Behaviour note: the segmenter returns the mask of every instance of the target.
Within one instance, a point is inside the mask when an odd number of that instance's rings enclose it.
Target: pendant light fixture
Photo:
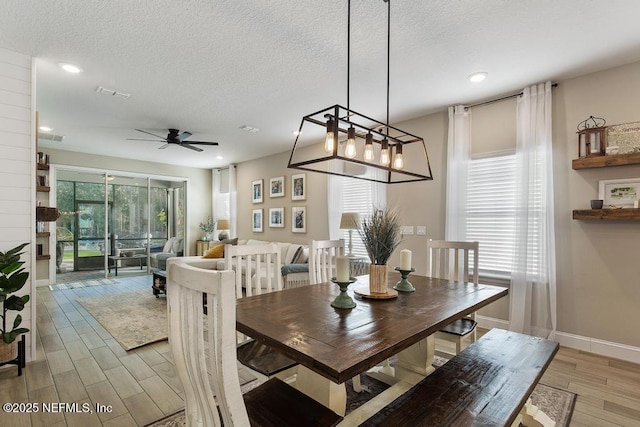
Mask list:
[[[337,104],[303,117],[289,160],[288,167],[303,170],[350,177],[384,183],[398,183],[429,180],[433,179],[424,140],[420,137],[399,129],[389,124],[390,63],[390,0],[383,0],[387,5],[387,49],[386,122],[382,122],[353,111],[350,105],[350,85],[351,1],[348,0],[347,39],[347,99],[346,108]],[[324,148],[318,150],[318,144]]]

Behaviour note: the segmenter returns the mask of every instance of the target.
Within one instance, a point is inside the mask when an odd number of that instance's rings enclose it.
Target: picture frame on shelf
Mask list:
[[[269,227],[274,228],[284,228],[284,208],[269,208]]]
[[[261,179],[259,180],[254,180],[252,183],[252,203],[262,203],[263,201],[263,180]]]
[[[306,233],[306,225],[307,221],[306,212],[306,206],[300,207],[292,207],[292,233]]]
[[[295,174],[291,176],[291,199],[295,201],[298,200],[306,200],[306,173],[299,174]]]
[[[598,198],[603,200],[604,209],[611,208],[634,208],[634,202],[640,199],[640,178],[633,178],[631,179],[625,179],[603,180],[599,180],[599,196]]]
[[[283,175],[279,177],[273,178],[270,179],[270,198],[284,197],[285,193],[285,179]]]
[[[252,212],[252,231],[255,232],[263,232],[263,209],[253,209]]]

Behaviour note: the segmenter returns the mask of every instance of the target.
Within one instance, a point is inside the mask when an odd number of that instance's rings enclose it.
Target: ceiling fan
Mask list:
[[[161,139],[160,140],[150,139],[143,139],[127,138],[127,140],[144,141],[150,141],[165,142],[165,144],[158,149],[165,149],[171,144],[176,144],[182,147],[188,148],[195,151],[202,152],[202,149],[194,146],[195,145],[201,145],[218,146],[219,142],[199,141],[184,141],[193,134],[184,130],[181,134],[178,129],[168,129],[169,132],[166,138],[141,129],[134,129],[138,131]]]

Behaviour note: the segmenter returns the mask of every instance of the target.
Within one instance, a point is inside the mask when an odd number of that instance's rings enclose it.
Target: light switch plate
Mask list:
[[[414,227],[412,226],[402,226],[401,229],[401,234],[404,235],[413,235],[414,233]]]
[[[422,235],[426,236],[426,226],[417,226],[417,235]]]

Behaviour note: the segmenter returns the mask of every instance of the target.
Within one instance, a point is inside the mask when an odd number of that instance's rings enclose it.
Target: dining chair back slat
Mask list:
[[[313,284],[329,282],[331,278],[336,276],[337,260],[338,256],[344,255],[344,248],[345,246],[343,238],[338,240],[311,240],[309,243],[310,252],[309,253],[309,264],[310,284]]]
[[[225,245],[225,262],[226,268],[236,271],[235,283],[236,291],[236,297],[241,298],[246,295],[247,296],[257,295],[266,292],[271,292],[283,289],[283,282],[281,272],[281,253],[277,243],[271,243],[267,244],[243,245]]]

